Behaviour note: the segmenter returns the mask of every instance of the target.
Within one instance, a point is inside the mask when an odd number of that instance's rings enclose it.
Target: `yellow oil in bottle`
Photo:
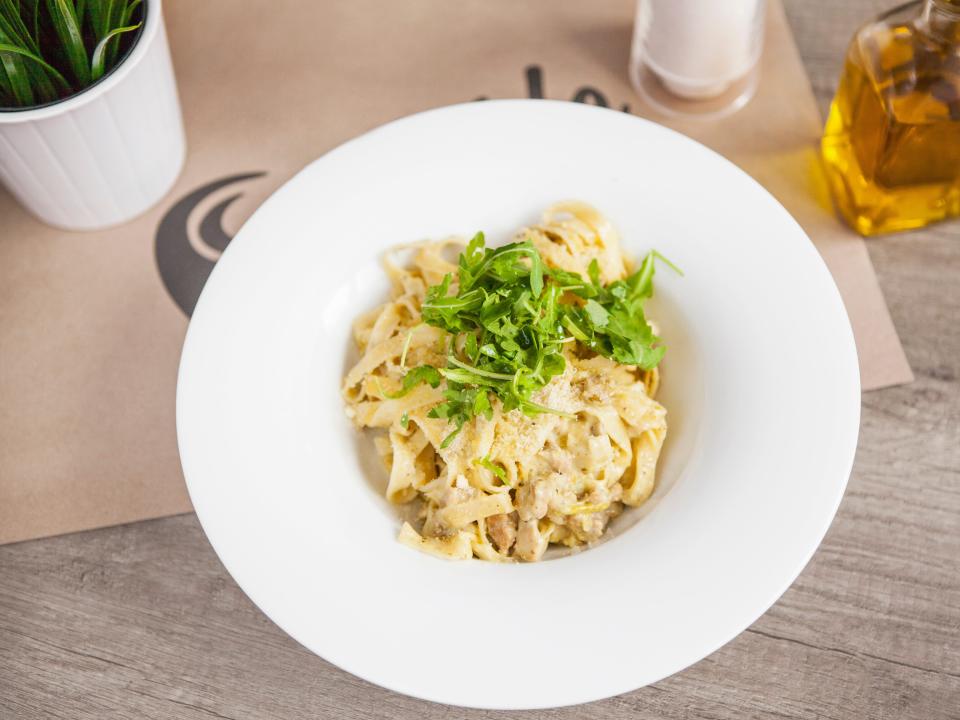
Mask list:
[[[888,16],[859,30],[850,44],[841,80],[828,117],[821,146],[826,171],[837,208],[849,224],[864,236],[919,227],[960,214],[960,3],[955,0],[927,0],[912,7],[913,18]]]

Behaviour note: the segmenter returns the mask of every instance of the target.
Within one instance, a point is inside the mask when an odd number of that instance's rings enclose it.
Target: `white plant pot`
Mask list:
[[[145,0],[145,25],[125,59],[100,81],[70,98],[38,108],[0,111],[0,180],[31,213],[47,224],[70,230],[92,230],[122,223],[146,211],[170,190],[183,165],[186,150],[182,119],[163,18],[161,0]]]

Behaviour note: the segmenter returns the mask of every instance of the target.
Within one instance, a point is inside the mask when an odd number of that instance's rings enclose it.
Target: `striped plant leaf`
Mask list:
[[[137,9],[141,4],[141,0],[133,0],[126,3],[125,11],[121,19],[121,24],[128,25]]]
[[[5,14],[5,9],[10,3],[4,2],[4,12],[0,12],[0,64],[8,93],[12,95],[18,105],[32,104],[34,100],[28,71],[20,54],[16,52],[3,52],[8,48],[15,50],[19,50],[18,39]]]
[[[132,0],[132,2],[127,2],[123,3],[123,11],[117,22],[117,26],[129,26],[137,9],[141,5],[141,0]],[[111,66],[115,62],[120,46],[119,38],[111,44],[108,61]]]
[[[47,72],[49,77],[64,91],[68,93],[72,90],[71,86],[59,72],[40,57],[20,47],[0,42],[0,55],[11,55],[21,58],[26,58],[38,64]]]
[[[98,43],[93,54],[91,69],[91,79],[94,83],[104,75],[108,48],[112,43],[113,39],[124,33],[134,31],[140,27],[140,23],[136,25],[116,28],[107,33]]]
[[[2,63],[0,63],[0,97],[12,105],[16,104],[13,97],[12,88],[8,79]]]
[[[112,0],[112,1],[109,11],[109,27],[113,28],[121,26],[122,19],[124,14],[126,4],[126,0]]]
[[[7,41],[23,45],[34,53],[39,53],[39,49],[31,33],[23,21],[21,8],[15,0],[0,0],[0,25],[7,37]]]
[[[0,64],[3,68],[13,95],[20,106],[28,106],[34,104],[34,96],[27,71],[22,57],[18,54],[4,51],[10,47],[0,43]]]
[[[90,66],[79,23],[72,0],[47,0],[47,7],[62,49],[74,77],[80,86],[90,85]]]
[[[12,44],[27,46],[29,42],[32,46],[32,38],[27,39],[28,33],[22,22],[13,0],[0,0],[0,41]],[[36,51],[36,47],[29,47],[32,51]]]
[[[91,29],[94,37],[98,41],[110,30],[110,19],[112,12],[112,6],[116,0],[91,0],[86,6]]]
[[[39,102],[44,103],[51,102],[58,99],[60,95],[48,72],[40,65],[35,62],[27,61],[26,66]]]
[[[31,11],[32,12],[33,38],[35,43],[39,48],[40,38],[40,11],[39,0],[33,0]]]

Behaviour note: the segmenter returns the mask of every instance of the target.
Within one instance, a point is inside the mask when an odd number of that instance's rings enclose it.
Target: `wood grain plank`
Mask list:
[[[917,380],[914,384],[865,395],[860,447],[848,491],[823,545],[792,588],[749,631],[693,667],[648,688],[582,707],[527,713],[469,711],[421,702],[374,687],[313,656],[281,632],[250,603],[221,567],[193,516],[183,516],[0,548],[0,720],[85,719],[336,718],[363,720],[422,718],[567,720],[800,718],[946,720],[960,718],[960,336],[956,325],[960,314],[960,226],[950,222],[923,231],[873,240],[868,246]],[[891,3],[874,0],[787,0],[787,10],[822,109],[829,103],[848,39],[859,24]]]

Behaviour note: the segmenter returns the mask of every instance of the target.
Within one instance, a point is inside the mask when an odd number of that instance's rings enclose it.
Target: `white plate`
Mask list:
[[[570,103],[542,101],[487,101],[430,111],[386,125],[321,157],[279,190],[247,222],[215,268],[196,309],[183,350],[177,397],[178,440],[189,491],[203,527],[225,566],[252,600],[289,635],[331,662],[378,685],[425,699],[467,706],[516,709],[568,705],[615,695],[658,680],[698,661],[744,630],[780,596],[804,567],[832,520],[851,468],[858,432],[860,397],[857,356],[849,323],[831,276],[802,229],[768,193],[734,165],[679,134],[623,113]],[[662,401],[669,410],[670,432],[653,501],[618,520],[611,539],[586,552],[533,565],[441,561],[398,544],[398,513],[381,497],[386,475],[344,416],[338,387],[352,352],[348,329],[355,315],[385,298],[387,284],[377,262],[382,249],[396,243],[483,231],[498,243],[554,201],[572,198],[589,201],[613,220],[632,254],[656,247],[686,271],[683,279],[661,267],[652,309],[668,345]]]

